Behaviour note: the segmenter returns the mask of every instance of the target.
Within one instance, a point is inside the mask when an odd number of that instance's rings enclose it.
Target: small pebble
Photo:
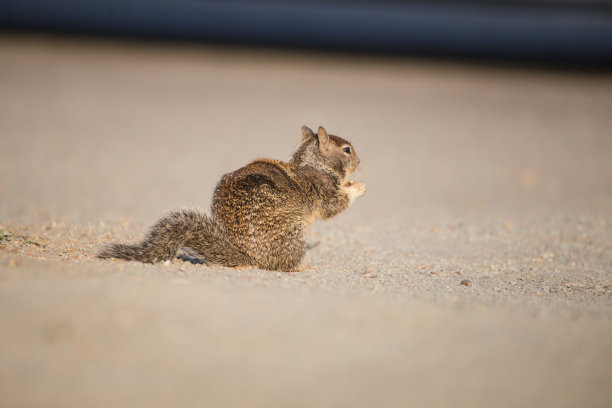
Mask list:
[[[371,272],[364,274],[363,277],[366,278],[374,278],[378,275],[377,274],[373,272]]]
[[[472,286],[472,282],[470,280],[466,279],[465,279],[460,282],[460,285],[469,287]]]

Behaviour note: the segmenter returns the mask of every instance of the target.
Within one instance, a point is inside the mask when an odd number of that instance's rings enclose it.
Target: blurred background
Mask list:
[[[207,208],[214,185],[222,173],[237,168],[257,156],[287,158],[299,140],[300,125],[325,126],[331,132],[353,140],[363,163],[360,176],[371,186],[356,216],[403,213],[407,209],[511,210],[544,209],[552,202],[573,209],[610,205],[610,136],[612,37],[612,5],[605,1],[463,1],[459,2],[367,1],[126,1],[22,0],[2,2],[0,16],[0,125],[4,179],[1,216],[12,219],[117,218],[124,214],[147,223],[164,209],[190,202]]]
[[[0,21],[4,27],[70,33],[82,33],[142,38],[163,39],[306,48],[351,52],[388,53],[406,55],[428,55],[440,57],[467,57],[603,65],[612,63],[612,19],[610,2],[598,0],[500,0],[456,1],[366,0],[350,1],[294,0],[290,1],[268,0],[181,0],[177,1],[103,0],[83,2],[76,0],[25,0],[4,2]]]
[[[612,6],[604,1],[391,1],[5,0],[0,3],[0,228],[0,289],[0,405],[68,407],[149,406],[272,406],[611,407],[612,325]],[[366,182],[369,191],[348,210],[328,223],[315,223],[307,238],[314,248],[307,255],[308,270],[294,274],[193,265],[186,262],[153,265],[97,260],[93,255],[108,241],[139,239],[147,226],[169,209],[189,205],[207,209],[219,177],[259,156],[286,160],[300,141],[301,126],[319,127],[351,140],[362,162],[353,179]]]

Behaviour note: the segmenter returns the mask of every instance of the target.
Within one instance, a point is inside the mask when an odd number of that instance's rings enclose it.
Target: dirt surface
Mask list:
[[[610,407],[612,403],[612,77],[601,74],[501,68],[399,59],[352,57],[222,48],[3,36],[0,45],[0,407],[209,406],[305,406]],[[324,126],[332,133],[351,139],[363,164],[354,179],[366,182],[369,191],[348,211],[330,222],[319,222],[310,230],[306,272],[292,274],[205,266],[177,260],[157,265],[97,260],[93,254],[107,241],[136,239],[165,211],[180,206],[207,207],[219,176],[257,157],[287,158],[299,141],[301,124]]]

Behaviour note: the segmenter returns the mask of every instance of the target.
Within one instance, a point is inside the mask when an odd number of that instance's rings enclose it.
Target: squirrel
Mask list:
[[[328,134],[322,126],[316,134],[307,127],[303,125],[300,145],[288,162],[269,159],[258,159],[235,171],[224,175],[215,188],[210,216],[200,210],[186,209],[171,212],[154,224],[141,242],[134,244],[113,243],[98,253],[98,258],[114,258],[152,263],[173,259],[182,247],[188,248],[202,256],[206,264],[233,267],[257,267],[261,269],[289,272],[303,270],[301,263],[307,247],[304,237],[305,230],[317,219],[329,219],[346,209],[366,191],[366,185],[360,182],[349,181],[349,175],[359,166],[360,161],[351,143],[340,137]]]

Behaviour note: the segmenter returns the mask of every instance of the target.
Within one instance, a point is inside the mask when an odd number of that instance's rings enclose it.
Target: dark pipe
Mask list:
[[[527,4],[483,2],[428,3],[402,2],[360,2],[356,4],[311,1],[273,2],[130,0],[5,0],[0,7],[0,28],[127,36],[164,39],[224,42],[362,52],[451,56],[534,61],[539,62],[564,62],[603,66],[612,66],[612,9],[606,6],[592,7],[570,7],[566,2],[555,7],[534,3]]]

